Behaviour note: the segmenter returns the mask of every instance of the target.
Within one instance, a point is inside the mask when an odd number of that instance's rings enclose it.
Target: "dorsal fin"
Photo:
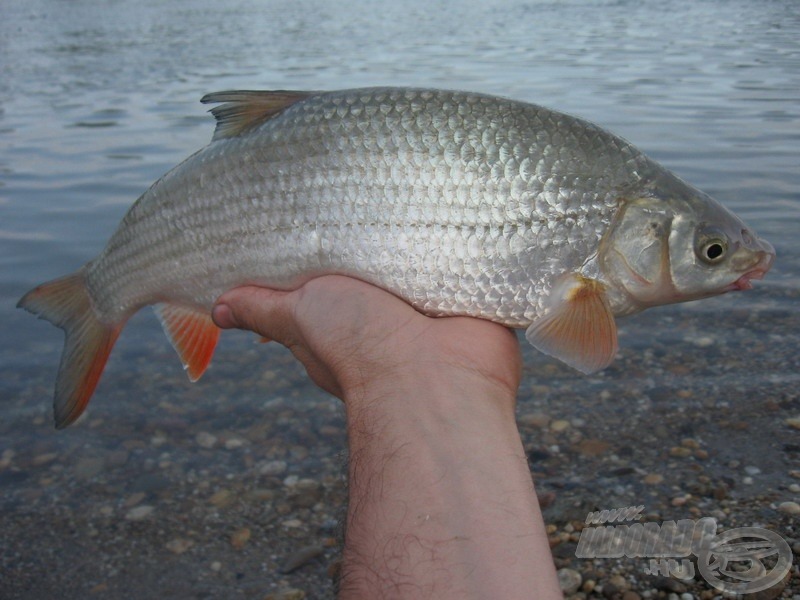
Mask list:
[[[314,92],[288,91],[284,90],[272,91],[226,91],[207,94],[200,101],[205,104],[214,103],[223,103],[210,111],[218,121],[212,141],[227,138],[235,137],[254,128],[275,116],[293,104],[314,94]]]

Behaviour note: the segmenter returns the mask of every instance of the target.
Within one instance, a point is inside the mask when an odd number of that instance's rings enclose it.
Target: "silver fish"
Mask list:
[[[113,344],[128,318],[145,305],[153,305],[192,380],[198,379],[209,365],[219,333],[209,316],[216,299],[232,287],[251,284],[291,290],[313,277],[334,273],[356,277],[393,292],[427,315],[469,315],[528,330],[525,336],[537,348],[582,371],[591,372],[608,366],[617,351],[615,318],[649,307],[746,289],[769,270],[775,255],[773,248],[718,203],[658,165],[626,141],[586,121],[532,104],[472,93],[422,89],[374,88],[332,92],[224,92],[207,95],[202,102],[222,104],[212,110],[218,124],[211,143],[161,178],[133,204],[101,254],[72,275],[39,286],[24,296],[18,305],[64,329],[66,336],[55,392],[55,423],[60,429],[75,421],[90,400]]]

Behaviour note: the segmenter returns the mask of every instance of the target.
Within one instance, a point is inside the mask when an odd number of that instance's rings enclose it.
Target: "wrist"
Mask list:
[[[499,365],[477,365],[469,361],[457,359],[447,360],[435,355],[427,356],[423,354],[405,360],[397,358],[382,361],[369,365],[357,365],[349,369],[339,378],[342,391],[342,397],[350,413],[366,409],[386,411],[399,410],[407,411],[419,403],[419,409],[426,410],[438,406],[454,410],[463,409],[469,402],[491,403],[510,411],[514,411],[520,374],[513,368],[505,370]],[[436,405],[429,403],[432,398],[436,399]]]
[[[448,589],[456,581],[466,581],[474,597],[488,597],[500,589],[502,597],[519,597],[520,582],[532,572],[531,564],[543,564],[541,581],[554,580],[544,528],[514,416],[515,394],[507,387],[472,371],[450,365],[428,363],[414,368],[385,372],[347,393],[346,404],[350,454],[349,467],[350,500],[343,581],[358,582],[363,596],[379,596],[378,590],[389,583],[396,588],[425,581],[443,590],[441,597],[469,597],[464,590]],[[381,580],[370,566],[376,563],[394,565],[389,580]],[[512,576],[500,576],[508,570]]]

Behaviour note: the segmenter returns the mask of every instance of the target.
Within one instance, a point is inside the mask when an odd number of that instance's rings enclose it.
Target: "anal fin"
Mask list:
[[[533,322],[526,332],[526,337],[531,344],[541,351],[586,374],[601,370],[612,362],[618,349],[616,324],[608,302],[603,284],[573,273],[562,281],[552,290],[549,311],[542,317]]]
[[[168,338],[178,354],[189,377],[192,382],[197,381],[205,371],[210,363],[219,338],[220,330],[213,322],[210,315],[197,309],[178,305],[164,303],[153,306]]]

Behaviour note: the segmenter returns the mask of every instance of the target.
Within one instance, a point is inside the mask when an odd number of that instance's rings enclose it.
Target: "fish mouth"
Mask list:
[[[752,280],[762,280],[766,274],[770,269],[776,256],[773,247],[767,242],[760,240],[759,241],[764,249],[761,254],[761,258],[756,266],[741,276],[734,282],[728,286],[725,291],[740,291],[753,289]]]
[[[761,280],[765,276],[768,269],[755,269],[745,274],[740,277],[725,290],[728,291],[741,291],[753,289],[752,280]]]

